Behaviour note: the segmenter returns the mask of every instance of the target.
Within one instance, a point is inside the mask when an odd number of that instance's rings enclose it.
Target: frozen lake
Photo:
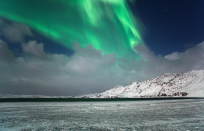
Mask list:
[[[204,130],[204,100],[160,100],[158,101],[127,101],[119,102],[121,101],[113,102],[48,102],[44,102],[40,103],[36,102],[28,103],[30,102],[8,103],[0,103],[0,130],[27,130],[25,131],[34,130],[100,130],[105,130],[109,131],[114,130],[128,130],[177,130]]]

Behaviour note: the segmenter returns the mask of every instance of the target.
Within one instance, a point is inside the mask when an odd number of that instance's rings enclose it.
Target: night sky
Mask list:
[[[133,12],[136,8],[135,12],[139,13],[141,19],[146,29],[146,33],[143,37],[147,46],[156,54],[160,54],[165,55],[169,54],[173,52],[183,52],[188,48],[194,46],[199,43],[203,42],[204,30],[204,1],[202,0],[146,0],[139,0],[132,6]]]
[[[132,0],[128,1],[124,0],[35,0],[0,0],[0,94],[35,95],[69,95],[73,96],[78,95],[101,92],[107,90],[116,85],[121,85],[125,86],[137,80],[144,80],[156,77],[165,73],[181,73],[193,70],[199,70],[204,69],[204,0]]]

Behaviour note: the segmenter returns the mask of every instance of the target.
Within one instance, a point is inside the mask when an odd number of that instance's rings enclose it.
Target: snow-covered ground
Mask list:
[[[35,102],[31,103],[0,103],[0,130],[7,130],[11,131],[22,130],[87,130],[104,130],[108,131],[115,130],[125,130],[129,131],[136,130],[179,130],[204,130],[204,101],[200,100],[162,100],[157,101],[151,101],[119,102],[78,102],[56,103],[51,102],[49,103],[39,103]]]
[[[148,80],[141,82],[133,82],[133,83],[129,85],[124,87],[122,86],[116,86],[102,93],[84,95],[80,96],[76,96],[78,97],[91,98],[107,98],[112,97],[112,98],[116,97],[125,98],[146,97],[153,97],[170,96],[168,97],[177,96],[198,97],[204,97],[204,70],[193,70],[186,73],[170,74],[168,73],[158,77]]]

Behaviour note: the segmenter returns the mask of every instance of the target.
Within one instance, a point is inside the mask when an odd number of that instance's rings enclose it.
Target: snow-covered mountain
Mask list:
[[[102,93],[91,94],[87,95],[79,96],[77,97],[86,98],[118,98],[116,97],[125,98],[145,97],[149,97],[170,96],[178,96],[199,97],[204,97],[204,70],[193,70],[186,73],[170,74],[165,74],[161,76],[148,80],[141,82],[134,82],[129,85],[124,87],[122,86],[116,86]]]

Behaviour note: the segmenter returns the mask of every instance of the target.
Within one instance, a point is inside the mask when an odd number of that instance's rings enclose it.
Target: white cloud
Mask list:
[[[0,92],[9,93],[13,91],[18,94],[25,93],[30,94],[34,91],[39,93],[48,95],[53,93],[59,95],[61,93],[65,95],[74,95],[82,93],[86,93],[99,91],[103,91],[105,86],[109,88],[112,84],[112,79],[108,79],[109,75],[106,79],[108,69],[114,66],[115,56],[114,54],[105,55],[101,55],[101,52],[96,50],[91,46],[84,49],[79,47],[75,48],[77,51],[73,56],[69,57],[65,55],[54,54],[45,54],[43,50],[43,44],[39,44],[35,41],[31,41],[26,44],[24,43],[22,46],[24,52],[26,52],[24,57],[15,58],[15,62],[6,66],[2,66],[6,64],[2,60],[0,63],[0,72],[1,70],[0,79],[1,79],[0,86]],[[44,89],[48,89],[50,93],[43,91]],[[40,58],[46,55],[46,60]],[[104,81],[111,82],[109,83],[104,83]],[[73,46],[77,46],[76,44]]]
[[[166,59],[171,60],[176,60],[180,59],[180,53],[178,52],[173,52],[172,54],[168,55],[165,56]]]
[[[28,54],[30,54],[43,59],[46,59],[46,55],[44,51],[44,48],[42,43],[37,44],[37,41],[29,41],[28,44],[23,43],[22,46],[23,51]]]
[[[184,52],[179,53],[179,52],[174,53],[167,55],[164,57],[160,56],[156,56],[154,53],[150,52],[148,48],[144,46],[145,47],[136,48],[136,49],[141,56],[143,58],[148,60],[146,61],[141,60],[139,61],[135,63],[140,67],[136,69],[139,69],[138,72],[144,72],[142,73],[147,74],[151,77],[155,77],[161,74],[166,73],[176,73],[187,72],[187,71],[195,69],[196,70],[204,69],[204,42],[200,43],[193,47],[188,49]],[[144,74],[144,78],[147,78]]]
[[[13,62],[14,61],[14,57],[12,52],[10,51],[8,46],[7,45],[4,41],[0,40],[0,61],[5,61],[9,62],[7,61]]]
[[[101,92],[119,84],[126,85],[137,80],[142,80],[152,78],[165,73],[175,73],[186,72],[193,69],[204,69],[204,42],[197,45],[181,53],[178,52],[170,54],[164,57],[160,56],[157,56],[145,46],[137,46],[135,48],[142,58],[137,61],[128,61],[115,58],[115,54],[102,55],[100,50],[96,50],[91,46],[82,49],[77,43],[73,45],[75,51],[76,51],[74,55],[70,57],[60,54],[46,54],[43,50],[43,44],[32,41],[22,45],[23,50],[25,53],[23,57],[14,58],[11,52],[5,42],[1,41],[0,44],[0,59],[4,58],[4,61],[0,61],[0,93],[27,94],[57,95],[75,95],[98,92]],[[11,60],[15,62],[7,64]],[[4,50],[4,55],[2,55],[2,50]],[[46,59],[41,59],[46,57]],[[116,62],[118,63],[116,67]],[[6,56],[8,57],[1,57]]]
[[[8,41],[13,42],[23,42],[25,36],[33,36],[33,35],[30,29],[27,25],[16,22],[11,21],[7,22],[9,21],[2,18],[0,18],[0,36],[4,36]]]

